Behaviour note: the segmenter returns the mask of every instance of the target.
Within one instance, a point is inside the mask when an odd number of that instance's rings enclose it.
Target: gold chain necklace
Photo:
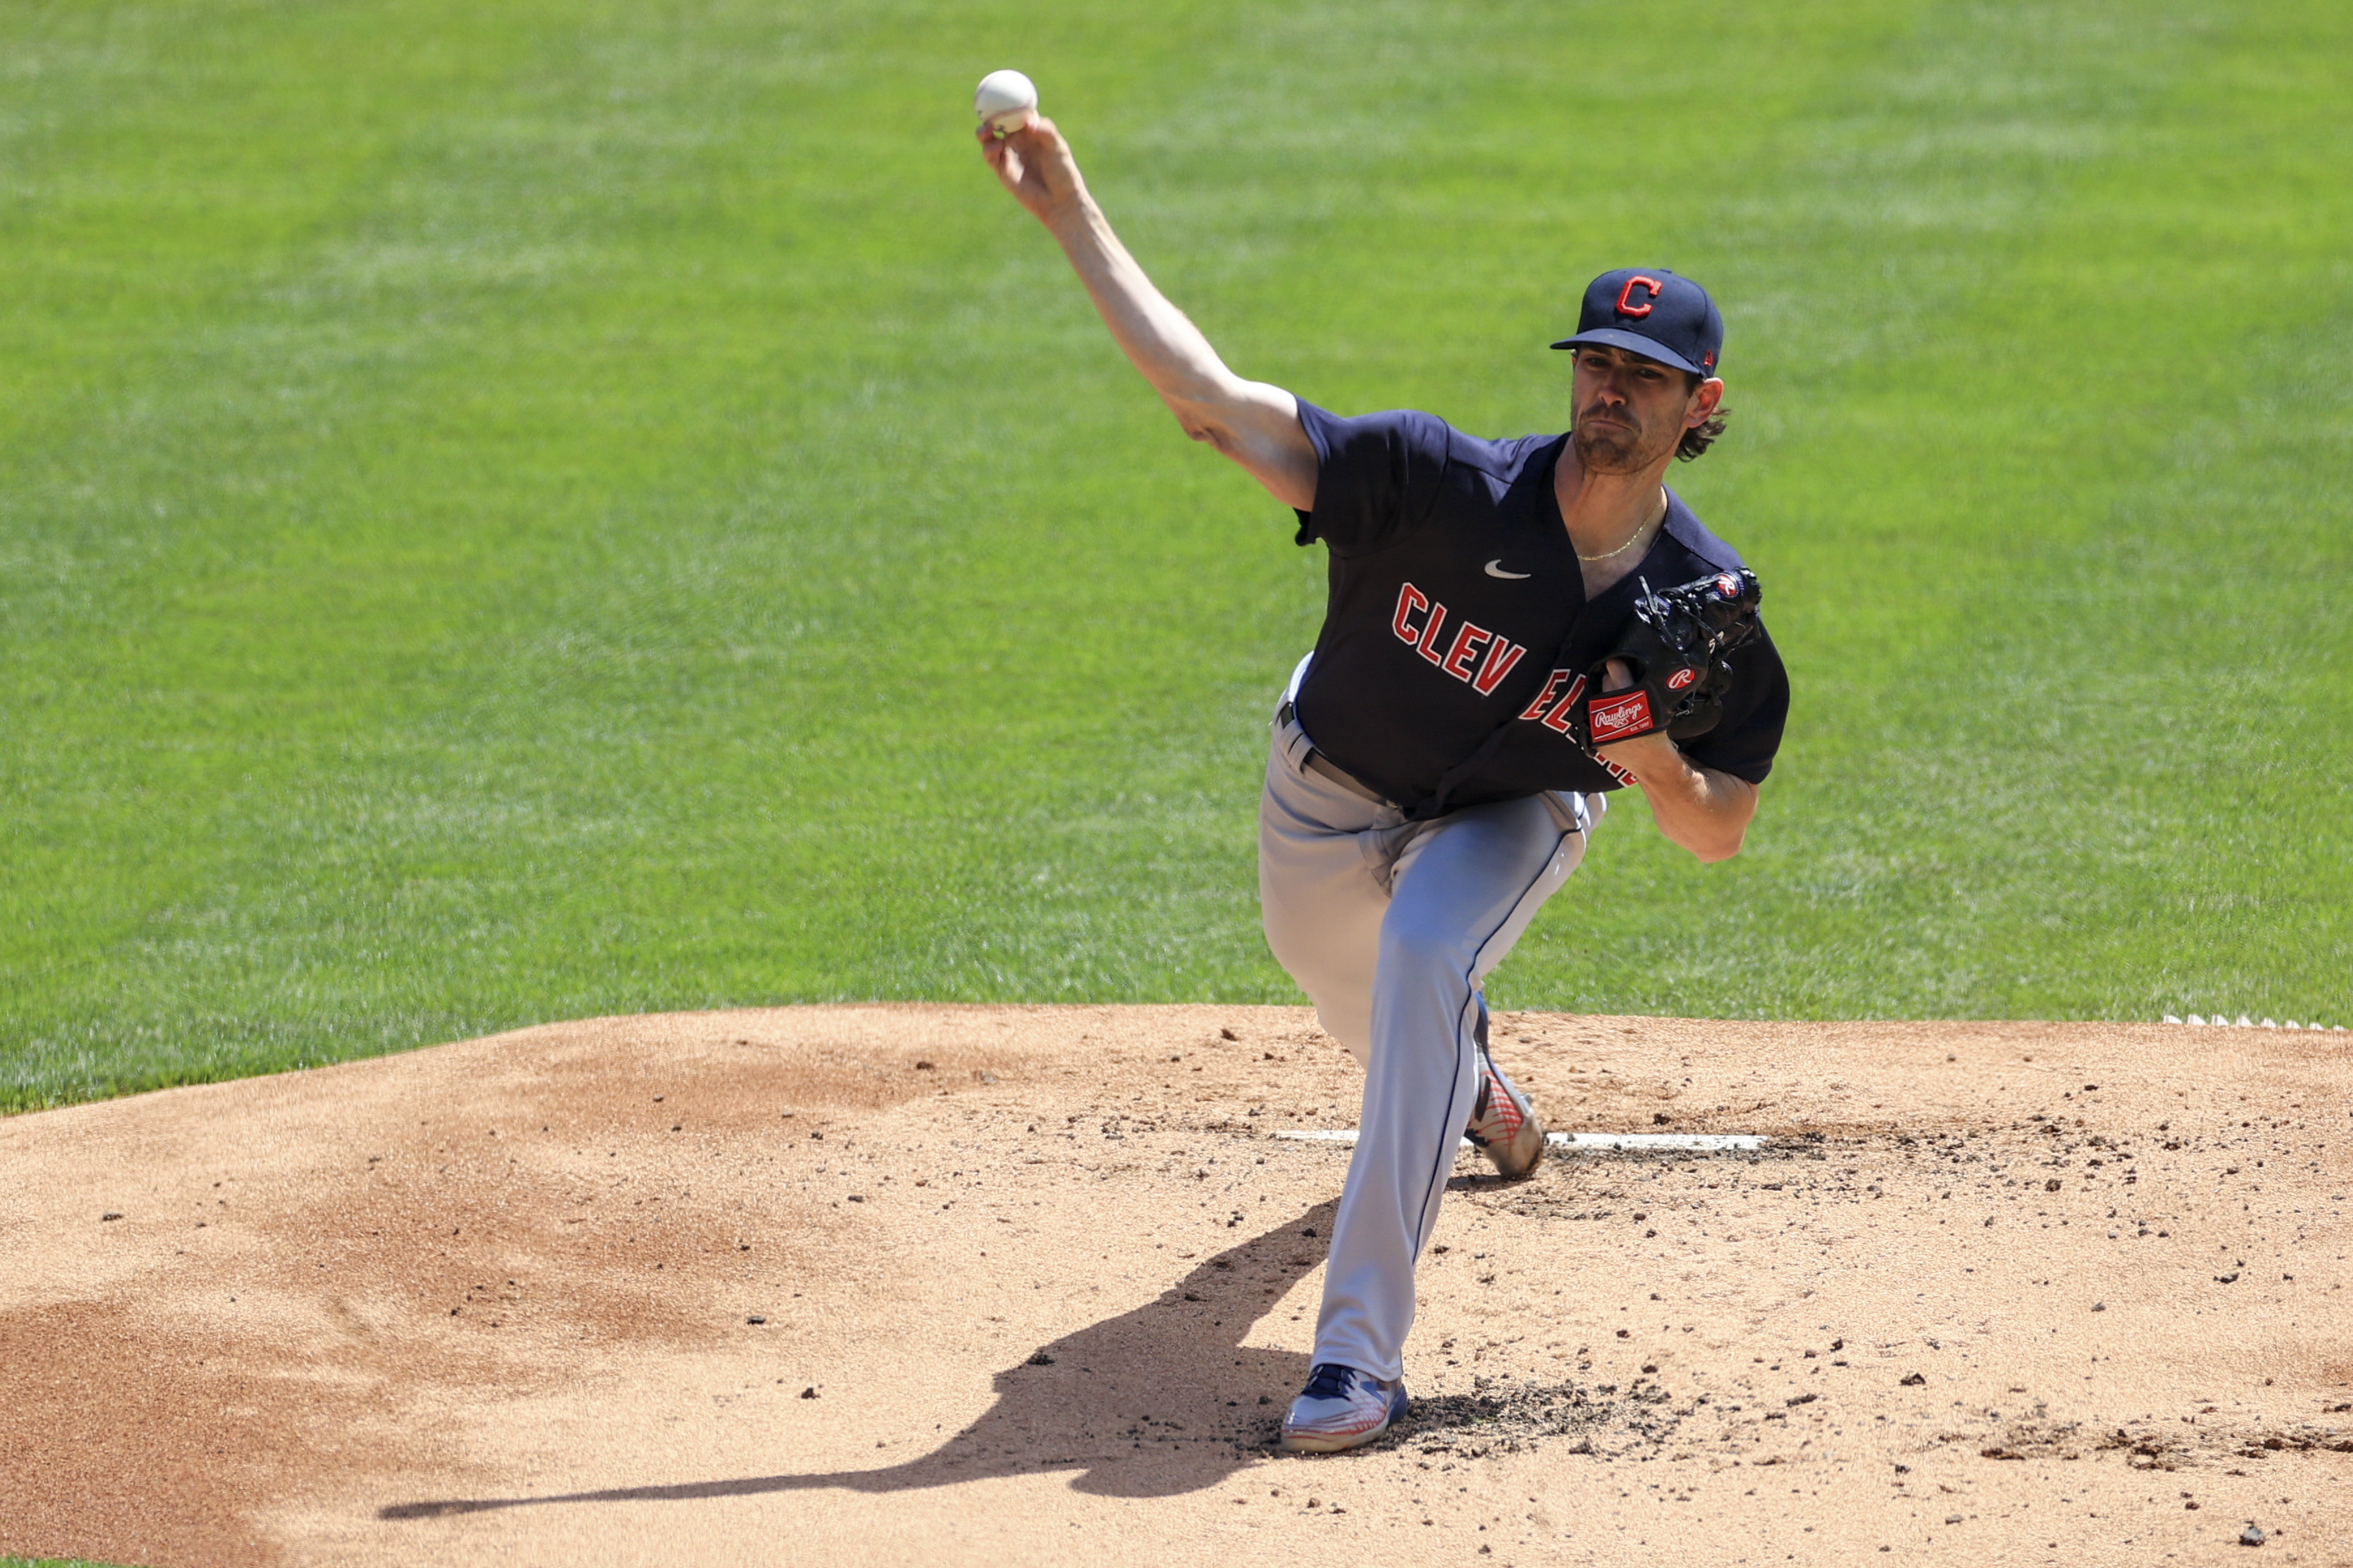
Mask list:
[[[1612,551],[1599,555],[1588,555],[1577,552],[1577,557],[1581,563],[1592,563],[1607,561],[1623,553],[1644,537],[1645,533],[1650,532],[1650,525],[1646,523],[1641,527],[1623,543]]]

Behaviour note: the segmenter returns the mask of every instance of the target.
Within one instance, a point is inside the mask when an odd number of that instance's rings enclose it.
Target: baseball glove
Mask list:
[[[1632,618],[1618,644],[1588,672],[1586,735],[1591,749],[1662,731],[1676,741],[1698,736],[1712,729],[1722,717],[1722,699],[1732,684],[1733,673],[1726,656],[1756,636],[1761,588],[1756,574],[1743,567],[1656,593],[1643,581]],[[1621,660],[1631,673],[1632,687],[1603,693],[1609,660]]]

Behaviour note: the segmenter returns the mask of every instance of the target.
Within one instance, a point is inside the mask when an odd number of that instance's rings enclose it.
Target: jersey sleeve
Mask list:
[[[1432,415],[1411,411],[1393,411],[1347,418],[1338,417],[1301,399],[1297,416],[1317,455],[1319,470],[1313,510],[1301,512],[1296,542],[1303,546],[1320,538],[1335,556],[1366,555],[1398,541],[1428,519],[1440,492],[1448,458],[1451,427]]]
[[[1734,674],[1732,689],[1724,698],[1723,716],[1712,730],[1678,746],[1690,762],[1760,784],[1769,773],[1785,727],[1790,694],[1786,670],[1769,637],[1759,626],[1759,637],[1730,655]]]

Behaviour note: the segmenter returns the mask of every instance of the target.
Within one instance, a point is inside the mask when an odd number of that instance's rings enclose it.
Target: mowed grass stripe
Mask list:
[[[1736,1015],[2150,1016],[2169,1007],[2347,1016],[2353,815],[2347,813],[2346,395],[2329,369],[2348,340],[2341,16],[2312,5],[2223,23],[2198,6],[1809,6],[1746,16],[1670,5],[1631,37],[1599,6],[1188,8],[1178,17],[714,5],[24,7],[0,23],[11,59],[0,386],[0,1093],[20,1105],[331,1059],[560,1016],[797,999],[1290,999],[1256,932],[1250,839],[1265,703],[1315,626],[1322,564],[1247,479],[1187,445],[1108,344],[1047,239],[989,185],[964,138],[971,79],[1008,62],[1036,75],[1130,243],[1240,368],[1339,410],[1418,405],[1484,432],[1559,426],[1565,372],[1543,348],[1586,275],[1628,259],[1681,267],[1726,303],[1735,434],[1677,483],[1758,565],[1801,701],[1750,853],[1723,868],[1689,865],[1623,813],[1493,986],[1498,1004]]]

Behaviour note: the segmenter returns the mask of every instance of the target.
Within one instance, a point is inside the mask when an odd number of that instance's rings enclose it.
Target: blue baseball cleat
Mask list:
[[[1281,1447],[1293,1452],[1335,1452],[1358,1447],[1378,1438],[1405,1414],[1409,1401],[1401,1382],[1385,1383],[1352,1366],[1326,1362],[1314,1366],[1304,1389],[1293,1402],[1282,1424]]]

